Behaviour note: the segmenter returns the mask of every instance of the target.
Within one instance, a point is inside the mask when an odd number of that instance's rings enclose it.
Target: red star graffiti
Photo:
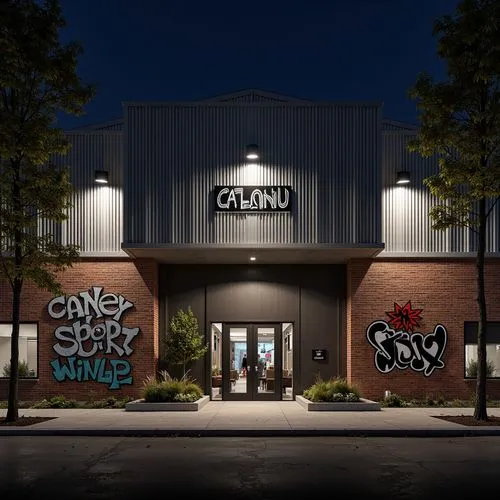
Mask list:
[[[421,316],[423,309],[412,309],[411,304],[409,300],[403,308],[398,304],[394,302],[394,311],[389,311],[385,313],[390,317],[389,324],[394,327],[394,329],[398,331],[413,332],[415,327],[419,326],[419,322],[423,319]]]

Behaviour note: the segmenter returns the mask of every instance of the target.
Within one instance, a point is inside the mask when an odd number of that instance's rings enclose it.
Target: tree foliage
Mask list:
[[[496,0],[464,0],[459,6],[455,15],[450,15],[436,21],[433,33],[439,37],[437,54],[447,62],[448,81],[436,82],[426,72],[420,75],[409,95],[418,100],[421,124],[417,138],[410,147],[426,157],[438,153],[440,172],[423,181],[443,203],[434,206],[431,214],[437,229],[443,229],[458,225],[465,226],[477,231],[478,217],[475,202],[484,198],[496,201],[500,193],[500,81],[500,2]]]
[[[191,307],[188,307],[187,311],[180,309],[176,313],[171,319],[169,326],[169,332],[165,344],[165,356],[168,362],[178,365],[182,365],[183,371],[185,377],[188,364],[204,356],[208,349],[208,344],[204,343],[203,335],[199,331],[198,321],[196,317],[193,313]]]
[[[18,346],[21,290],[25,280],[30,280],[41,288],[57,294],[63,293],[56,274],[71,265],[78,258],[78,250],[75,246],[62,244],[46,228],[66,220],[72,191],[69,169],[55,166],[52,160],[54,156],[66,154],[70,146],[63,132],[56,126],[58,112],[79,115],[94,93],[94,88],[83,83],[77,73],[77,63],[82,51],[78,43],[62,44],[58,36],[65,23],[58,0],[3,0],[0,5],[0,278],[9,281],[13,292],[11,354],[11,382],[9,392],[8,421],[17,419]]]
[[[453,227],[467,227],[474,233],[477,253],[477,280],[479,315],[478,348],[478,372],[477,399],[475,416],[479,419],[486,419],[486,364],[485,331],[487,320],[484,279],[484,262],[487,245],[487,225],[500,196],[500,0],[462,0],[455,13],[442,17],[435,22],[433,33],[438,39],[437,54],[445,61],[447,68],[447,80],[436,83],[426,72],[420,75],[409,94],[417,101],[421,124],[417,137],[410,144],[410,149],[424,156],[439,155],[439,172],[425,179],[424,183],[439,201],[430,211],[434,229],[442,230]]]

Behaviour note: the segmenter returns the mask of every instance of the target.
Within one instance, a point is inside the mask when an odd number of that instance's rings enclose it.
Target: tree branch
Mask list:
[[[456,160],[458,159],[457,152],[448,146],[444,146],[443,149],[447,155]]]
[[[5,89],[1,89],[2,97],[5,109],[8,111],[9,110],[9,106],[8,97],[7,93]]]
[[[487,212],[486,215],[486,217],[487,219],[493,210],[495,206],[500,199],[500,196],[497,196],[495,200],[490,208]]]
[[[460,223],[456,224],[460,227],[462,227],[470,230],[474,233],[479,234],[479,231],[472,226],[472,225],[465,223]]]
[[[14,286],[14,284],[9,272],[5,261],[5,256],[4,258],[3,252],[0,252],[0,259],[1,265],[3,269],[3,272],[12,287]]]
[[[28,113],[31,107],[33,99],[34,90],[34,86],[37,78],[37,75],[34,71],[32,74],[31,72],[31,77],[28,91],[27,102],[24,110],[22,114],[22,123],[23,125],[26,120],[27,122]]]

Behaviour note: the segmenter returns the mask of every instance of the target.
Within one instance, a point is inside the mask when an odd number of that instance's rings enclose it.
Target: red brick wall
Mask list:
[[[357,384],[366,398],[380,399],[386,390],[405,396],[420,398],[443,395],[447,398],[468,398],[475,392],[475,381],[464,380],[464,321],[477,321],[478,315],[474,260],[414,261],[352,260],[348,266],[347,345],[347,372],[349,380]],[[394,310],[394,301],[403,307],[410,299],[413,308],[423,309],[421,325],[415,331],[425,334],[432,332],[436,324],[442,323],[448,331],[447,346],[442,358],[445,368],[437,369],[428,377],[409,368],[401,370],[396,367],[390,373],[382,374],[376,368],[374,362],[375,349],[366,339],[366,328],[377,319],[388,321],[389,317],[384,313]],[[488,321],[500,321],[500,260],[487,261],[486,278]],[[488,380],[487,392],[492,397],[500,397],[500,380]]]
[[[28,322],[39,322],[39,350],[38,381],[20,380],[19,387],[19,400],[36,400],[61,394],[69,398],[84,400],[92,396],[96,398],[128,395],[134,397],[139,395],[144,378],[155,371],[158,356],[158,267],[155,261],[147,259],[133,260],[83,261],[58,277],[66,296],[73,295],[90,289],[94,286],[104,287],[103,293],[116,293],[133,303],[134,307],[125,311],[120,319],[121,324],[129,328],[140,327],[140,332],[132,341],[130,345],[133,351],[129,356],[124,355],[121,359],[127,359],[132,366],[133,385],[122,385],[120,389],[110,390],[106,384],[93,381],[76,382],[70,381],[57,382],[53,377],[50,361],[59,357],[52,346],[58,342],[54,335],[55,328],[63,324],[71,324],[72,320],[66,318],[55,320],[50,317],[47,307],[53,295],[39,290],[29,283],[24,284],[21,309],[21,320]],[[0,288],[0,321],[11,322],[11,292],[9,284],[1,283]],[[8,381],[5,379],[0,379],[0,399],[7,399]],[[110,358],[120,359],[119,355],[105,355]]]

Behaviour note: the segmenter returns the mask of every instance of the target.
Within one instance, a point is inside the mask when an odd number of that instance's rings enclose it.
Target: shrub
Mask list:
[[[162,372],[159,378],[148,376],[144,382],[144,386],[142,394],[145,402],[193,402],[201,398],[203,394],[201,387],[191,379],[187,377],[182,377],[181,379],[171,378],[166,372]]]
[[[345,401],[346,398],[344,394],[340,393],[334,393],[332,397],[332,400],[335,402],[341,402]]]
[[[345,397],[346,402],[355,402],[359,401],[360,398],[359,397],[357,394],[350,392]]]
[[[130,402],[133,399],[127,396],[123,398],[117,398],[113,396],[105,399],[97,400],[91,400],[84,404],[85,408],[100,409],[118,409],[125,408],[126,403]]]
[[[401,396],[396,394],[393,394],[381,400],[381,405],[385,407],[399,407],[403,408],[408,407],[453,407],[462,408],[473,407],[475,403],[473,398],[470,401],[457,399],[451,400],[446,400],[444,396],[439,396],[435,401],[430,395],[421,400],[414,399],[408,400]],[[488,407],[499,407],[499,401],[488,402]]]
[[[31,373],[30,375],[30,370],[27,361],[21,360],[19,362],[19,377],[22,378],[26,378],[31,376],[35,376]],[[10,377],[10,361],[4,366],[3,371],[3,376],[6,377]]]
[[[116,399],[112,408],[120,409],[125,408],[126,404],[134,399],[126,395],[126,397]]]
[[[32,401],[19,401],[18,404],[18,408],[21,409],[28,409],[33,407],[34,402]],[[8,401],[6,400],[0,400],[0,409],[7,409],[8,407]]]
[[[51,398],[47,399],[43,399],[42,401],[33,404],[32,408],[44,409],[45,408],[75,408],[79,406],[76,400],[68,399],[61,395],[62,396],[55,396]]]
[[[344,379],[337,379],[333,378],[324,382],[320,377],[314,384],[303,392],[303,396],[307,399],[313,402],[330,402],[351,401],[349,402],[359,401],[360,397],[359,391],[355,386],[350,384]]]
[[[383,406],[390,407],[403,407],[407,406],[405,401],[402,397],[397,394],[393,393],[383,399],[382,404]]]
[[[201,332],[200,334],[198,320],[189,306],[187,312],[183,311],[182,309],[178,310],[172,318],[169,325],[169,333],[164,343],[166,361],[174,365],[178,365],[182,366],[183,374],[183,379],[187,374],[186,369],[189,364],[204,356],[208,349],[208,345],[204,340],[204,336]]]
[[[471,359],[468,364],[468,365],[466,369],[466,377],[475,378],[477,378],[478,364],[477,360],[475,360]],[[493,362],[489,361],[487,361],[486,366],[486,376],[488,377],[492,377],[495,370],[495,366]]]

